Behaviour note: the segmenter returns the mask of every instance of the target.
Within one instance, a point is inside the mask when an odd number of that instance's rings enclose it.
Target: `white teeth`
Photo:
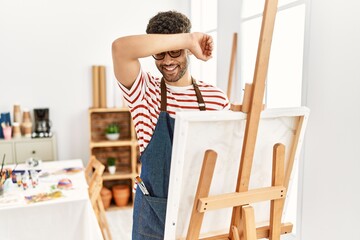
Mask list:
[[[175,66],[171,65],[173,66],[164,66],[164,70],[165,68],[166,70],[171,71],[175,69],[177,67]]]

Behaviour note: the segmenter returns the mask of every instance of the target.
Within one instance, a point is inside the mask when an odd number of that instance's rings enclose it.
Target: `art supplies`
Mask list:
[[[4,154],[1,166],[0,175],[0,184],[2,187],[4,183],[6,179],[6,177],[7,175],[5,171],[3,173],[3,168],[5,160],[6,154]]]
[[[144,183],[140,177],[138,175],[135,179],[135,184],[136,182],[137,186],[139,186],[141,191],[142,191],[143,194],[148,196],[149,194],[149,193]]]
[[[61,191],[54,191],[56,192],[46,193],[41,193],[33,195],[27,196],[25,196],[25,199],[27,203],[34,203],[39,202],[46,201],[63,197],[63,195]]]
[[[5,126],[1,123],[3,123],[7,126],[11,126],[11,119],[10,112],[4,112],[0,114],[0,138],[4,138],[3,130],[3,126]]]
[[[72,181],[70,179],[66,178],[63,178],[59,180],[57,186],[57,188],[62,189],[71,189],[73,186]]]
[[[5,140],[10,140],[12,135],[12,128],[10,124],[8,123],[3,122],[1,123],[3,135]]]

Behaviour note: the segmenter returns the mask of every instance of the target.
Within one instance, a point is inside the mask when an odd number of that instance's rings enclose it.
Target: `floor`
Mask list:
[[[126,209],[122,210],[115,210],[107,211],[106,214],[113,240],[131,240],[132,218],[132,209]],[[296,238],[293,234],[289,234],[281,236],[281,240],[295,240]]]
[[[112,236],[112,240],[131,240],[132,220],[132,212],[133,214],[132,208],[128,208],[130,209],[115,210],[111,210],[106,212],[107,218]]]

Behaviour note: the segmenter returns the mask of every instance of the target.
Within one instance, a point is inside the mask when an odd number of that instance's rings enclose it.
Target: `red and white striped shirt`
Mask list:
[[[123,92],[123,96],[130,110],[137,135],[140,149],[140,152],[143,152],[150,140],[153,134],[160,113],[161,103],[161,91],[160,85],[161,79],[154,77],[148,73],[141,71],[130,89],[128,89],[119,82],[119,86]],[[193,85],[182,87],[173,86],[166,84],[167,92],[167,111],[174,119],[176,112],[185,111],[198,111],[199,108],[195,92]],[[206,105],[206,110],[229,110],[229,102],[225,94],[219,89],[213,86],[200,81],[196,81],[200,90]]]

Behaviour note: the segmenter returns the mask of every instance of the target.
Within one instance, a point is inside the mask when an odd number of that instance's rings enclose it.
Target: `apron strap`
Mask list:
[[[196,95],[200,111],[204,111],[206,110],[206,106],[201,93],[197,84],[195,80],[192,77],[192,82]],[[166,111],[167,109],[167,92],[165,82],[162,77],[161,84],[161,111]]]
[[[197,99],[200,111],[206,111],[206,106],[201,93],[197,84],[195,80],[192,77],[192,84],[193,84]]]
[[[161,111],[166,112],[167,108],[167,92],[165,82],[163,78],[161,80]]]

